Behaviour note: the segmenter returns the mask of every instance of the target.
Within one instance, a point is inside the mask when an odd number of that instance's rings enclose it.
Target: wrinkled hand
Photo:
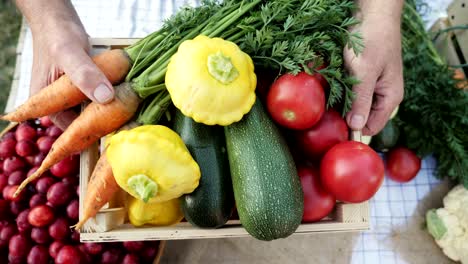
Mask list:
[[[74,85],[75,85],[89,98],[94,101],[101,103],[105,103],[113,100],[114,92],[112,86],[105,76],[93,62],[88,53],[90,48],[88,37],[79,19],[61,18],[52,18],[33,29],[33,62],[30,91],[32,95],[37,92],[57,79],[64,73],[68,75]],[[71,110],[61,112],[50,116],[55,124],[63,129],[68,126],[77,114]]]
[[[353,87],[356,97],[351,110],[346,117],[349,127],[354,130],[362,130],[363,134],[368,135],[375,135],[384,127],[392,112],[402,100],[404,95],[401,50],[400,21],[398,17],[380,13],[370,13],[363,15],[361,24],[352,30],[361,32],[364,42],[365,47],[362,53],[356,56],[352,50],[345,48],[344,53],[344,58],[346,66],[351,73],[361,81],[361,83]]]

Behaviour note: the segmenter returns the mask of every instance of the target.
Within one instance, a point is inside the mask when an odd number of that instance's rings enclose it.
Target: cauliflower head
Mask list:
[[[427,227],[430,234],[434,237],[435,241],[441,248],[446,256],[455,261],[459,261],[464,264],[468,264],[468,190],[461,185],[458,185],[451,190],[443,199],[443,208],[429,210],[426,214]]]

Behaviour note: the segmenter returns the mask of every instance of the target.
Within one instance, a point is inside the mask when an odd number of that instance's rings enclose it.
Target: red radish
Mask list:
[[[46,194],[48,190],[56,181],[53,177],[47,176],[41,178],[37,181],[35,186],[38,193]]]
[[[23,234],[18,234],[11,237],[11,238],[9,242],[9,254],[16,257],[22,257],[25,259],[31,248],[31,243],[29,239]]]
[[[53,222],[54,218],[54,214],[53,209],[46,205],[39,205],[31,209],[28,216],[28,220],[30,224],[36,227],[40,227],[45,226]]]
[[[19,232],[21,233],[25,233],[30,231],[32,227],[28,221],[28,217],[30,210],[31,209],[26,209],[19,213],[16,219],[16,224]]]
[[[348,140],[349,131],[346,122],[337,111],[330,109],[325,112],[319,122],[311,128],[295,132],[296,139],[298,148],[311,159],[315,159],[319,160],[326,152],[330,148],[339,143]]]
[[[70,245],[65,245],[59,250],[57,255],[55,259],[55,263],[58,264],[80,264],[81,260],[81,256],[80,251],[76,248]]]
[[[28,124],[26,123],[21,123],[17,128],[15,132],[15,136],[17,141],[24,140],[34,140],[36,137],[36,130]]]
[[[64,159],[59,162],[55,164],[50,168],[50,172],[55,176],[61,178],[72,175],[77,173],[79,169],[79,157],[78,155],[74,155]]]
[[[4,199],[0,199],[0,220],[5,220],[9,218],[10,216],[10,206],[8,201]]]
[[[48,127],[46,131],[46,134],[51,137],[55,138],[59,137],[62,133],[63,131],[59,128],[56,126],[50,126],[52,127]]]
[[[1,141],[0,142],[0,158],[5,158],[10,157],[15,155],[16,149],[16,144],[17,142],[15,138],[8,138]]]
[[[77,247],[81,253],[82,259],[84,263],[92,263],[92,256],[89,254],[88,254],[84,245],[85,244],[79,244]]]
[[[8,176],[4,175],[5,174],[0,173],[0,192],[3,192],[4,187],[8,185]]]
[[[43,245],[35,245],[31,250],[28,255],[27,258],[27,264],[39,264],[48,263],[50,259],[47,247],[46,247]]]
[[[48,231],[50,236],[56,240],[63,240],[69,236],[70,234],[70,230],[68,221],[65,218],[62,217],[58,218],[49,226]]]
[[[28,177],[34,173],[36,170],[37,172],[38,166],[35,166],[30,169],[29,170],[26,175],[26,177]]]
[[[37,193],[39,194],[35,194],[30,198],[29,203],[29,207],[32,208],[38,205],[41,205],[46,203],[47,199],[46,199],[45,195],[41,194]]]
[[[19,185],[26,177],[26,173],[23,171],[19,170],[11,173],[8,177],[8,185]]]
[[[158,244],[154,244],[154,246],[152,245],[146,246],[143,250],[143,251],[138,254],[146,261],[149,262],[153,261],[157,253],[158,249]]]
[[[24,157],[24,159],[28,165],[32,165],[32,166],[34,165],[34,161],[35,155],[30,155],[32,156],[28,156]]]
[[[40,166],[40,165],[44,159],[46,155],[45,153],[41,152],[40,152],[34,156],[34,159],[32,165],[36,166]]]
[[[120,253],[118,249],[112,248],[104,252],[103,253],[101,256],[101,264],[109,264],[118,263],[120,258]]]
[[[71,202],[70,203],[67,207],[66,212],[67,210],[67,216],[72,220],[78,220],[79,214],[79,203],[77,199],[76,199]]]
[[[140,261],[137,255],[133,254],[126,254],[124,258],[122,263],[125,264],[139,264],[140,262]]]
[[[27,208],[27,204],[25,202],[21,201],[11,201],[10,204],[10,209],[11,213],[15,216],[19,215],[21,212]]]
[[[5,186],[3,190],[3,195],[4,199],[11,201],[19,201],[25,198],[26,193],[21,194],[16,197],[13,197],[14,194],[18,188],[18,185],[8,185],[10,186]]]
[[[51,237],[50,236],[47,228],[45,227],[33,227],[31,231],[31,239],[37,243],[40,244],[44,244],[50,241]]]
[[[77,186],[79,183],[79,179],[78,175],[71,175],[73,176],[68,176],[62,179],[62,182],[66,185],[73,187],[73,186]]]
[[[49,127],[54,125],[52,121],[49,116],[45,116],[43,117],[39,118],[41,126],[45,127]]]
[[[13,224],[9,224],[5,226],[4,226],[0,232],[0,247],[4,247],[8,245],[10,240],[17,232],[16,226]]]
[[[4,174],[8,175],[12,172],[14,171],[24,169],[22,168],[26,167],[26,162],[21,158],[16,156],[13,156],[9,157],[4,160],[3,167]]]
[[[36,136],[39,138],[46,135],[46,129],[42,128],[43,127],[40,127],[36,128]]]
[[[9,254],[8,257],[8,263],[11,264],[23,264],[25,260],[26,259],[22,256],[16,256]]]
[[[102,252],[103,248],[102,244],[96,243],[84,243],[84,246],[87,253],[92,255],[96,255]]]
[[[48,136],[41,136],[36,142],[37,145],[40,152],[44,153],[48,153],[50,150],[55,140],[55,138]]]
[[[29,140],[21,140],[16,143],[15,150],[18,155],[22,157],[25,157],[36,154],[38,150],[37,146],[36,145],[33,141]]]
[[[70,187],[66,185],[62,182],[57,182],[51,186],[47,192],[47,198],[48,202],[55,206],[55,207],[64,205],[68,203],[72,197],[72,191]]]
[[[78,243],[80,242],[80,235],[79,233],[75,228],[72,232],[71,236],[71,240]]]
[[[58,253],[63,246],[64,246],[63,242],[59,241],[53,241],[49,246],[49,255],[53,258],[55,259],[56,258]]]
[[[11,131],[6,132],[2,137],[2,140],[11,139],[11,138],[16,140],[15,131],[9,130]]]
[[[124,243],[123,241],[123,246],[130,252],[137,252],[141,251],[144,247],[144,242],[142,241],[125,241]]]

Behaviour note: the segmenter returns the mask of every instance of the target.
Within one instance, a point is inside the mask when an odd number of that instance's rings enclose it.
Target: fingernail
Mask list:
[[[350,126],[354,129],[358,129],[359,130],[363,128],[365,124],[364,123],[364,116],[355,114],[351,118]]]
[[[95,99],[100,103],[105,103],[109,101],[113,98],[113,94],[109,87],[103,84],[100,84],[95,90],[93,96],[94,94]]]

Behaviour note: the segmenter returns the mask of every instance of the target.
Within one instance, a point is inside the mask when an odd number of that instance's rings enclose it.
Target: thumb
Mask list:
[[[63,50],[59,60],[60,65],[71,80],[73,84],[77,86],[85,95],[93,101],[100,103],[106,103],[111,101],[114,97],[114,90],[111,84],[99,68],[94,63],[90,57],[84,49],[78,47],[76,48],[67,48],[67,50]]]
[[[377,79],[372,73],[372,71],[356,71],[357,74],[355,75],[361,82],[353,87],[353,90],[356,96],[353,102],[351,110],[347,115],[346,119],[349,127],[355,131],[363,129],[367,122],[372,104],[373,96],[376,83]]]

